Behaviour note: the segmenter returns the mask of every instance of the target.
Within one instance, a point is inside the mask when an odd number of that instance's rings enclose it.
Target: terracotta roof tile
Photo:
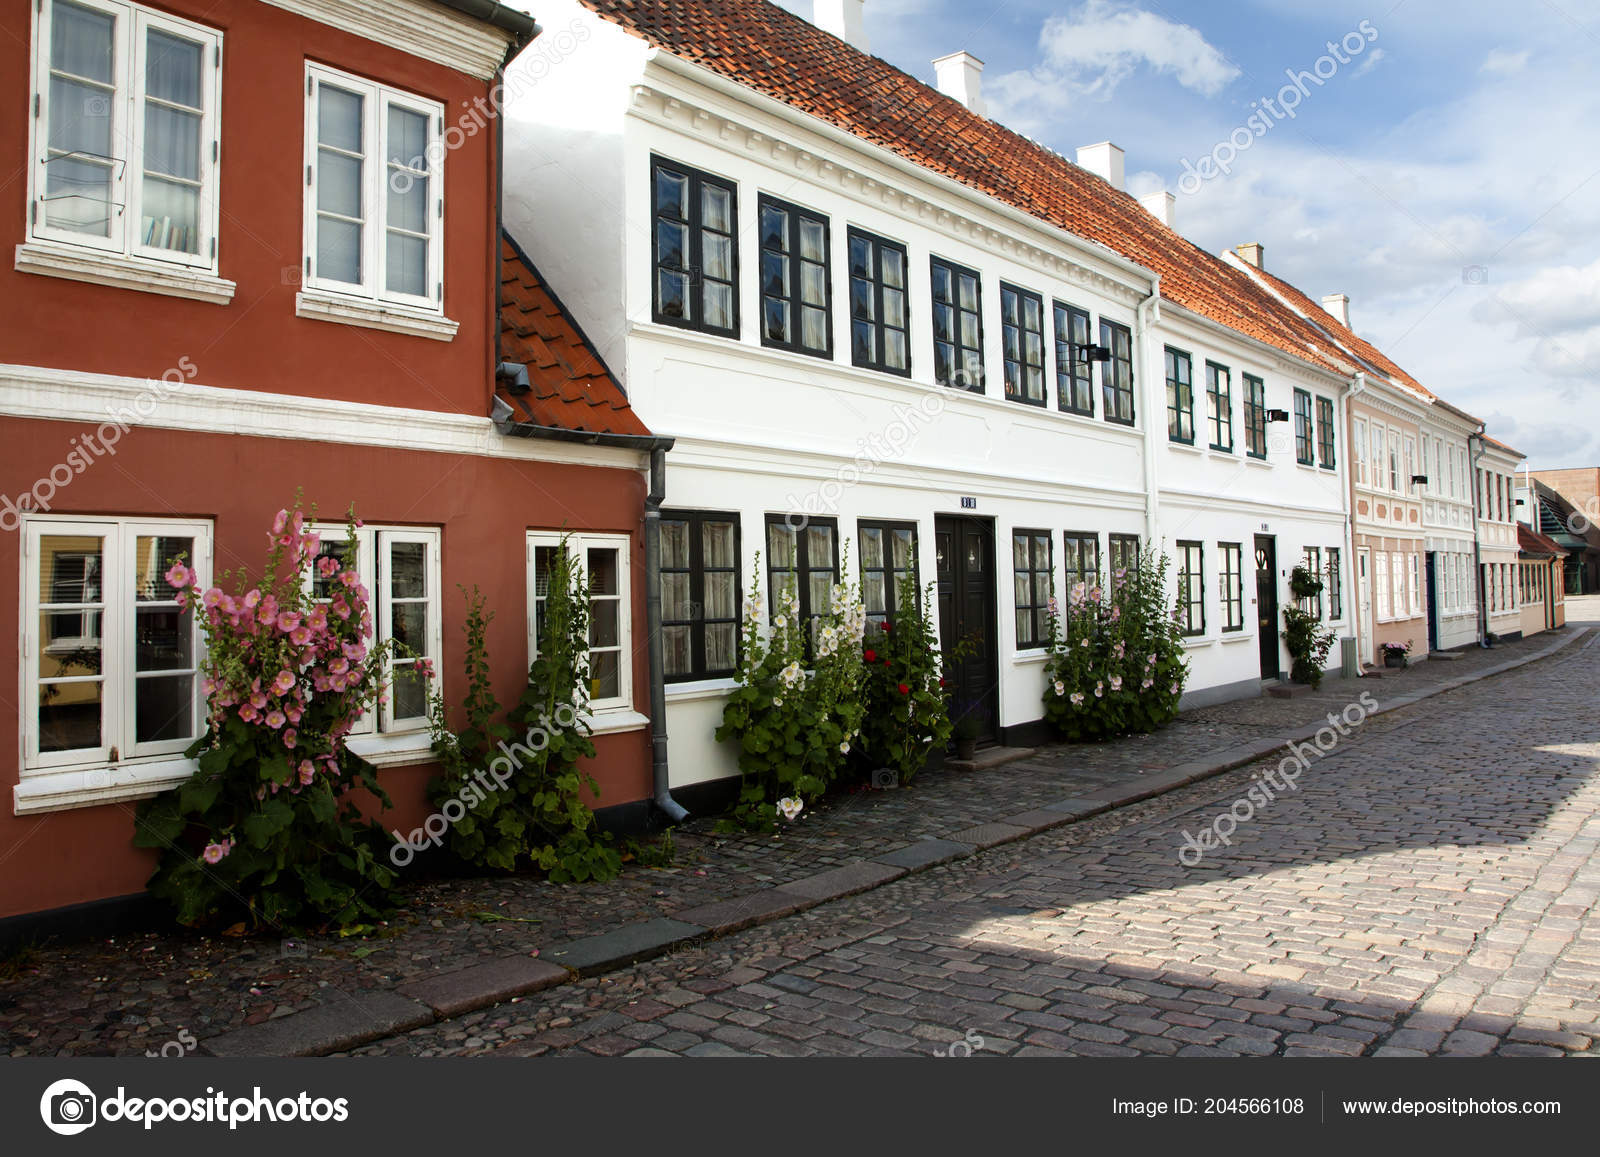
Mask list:
[[[981,116],[880,59],[860,51],[766,0],[581,0],[586,6],[654,45],[830,123],[843,130],[1108,249],[1161,275],[1164,298],[1309,363],[1343,374],[1351,369],[1326,350],[1326,339],[1240,271],[1160,223],[1131,196],[1056,153]]]
[[[1533,554],[1541,554],[1559,557],[1566,555],[1567,551],[1551,538],[1518,522],[1518,539],[1519,549],[1523,552]]]
[[[525,364],[531,387],[525,394],[513,394],[503,381],[497,384],[497,396],[512,408],[515,422],[582,432],[650,436],[650,432],[632,409],[624,393],[580,329],[525,255],[508,236],[502,243],[501,338],[503,360]]]

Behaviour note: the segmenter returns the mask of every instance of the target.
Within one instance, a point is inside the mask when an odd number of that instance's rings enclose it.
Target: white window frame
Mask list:
[[[1420,589],[1420,557],[1418,553],[1412,551],[1408,556],[1408,603],[1411,617],[1418,617],[1422,612]]]
[[[443,316],[445,150],[442,146],[444,104],[323,65],[306,63],[305,122],[304,136],[306,176],[303,224],[304,288],[318,295],[398,306]],[[362,202],[367,214],[362,225],[361,264],[363,280],[360,285],[320,277],[317,269],[318,109],[320,86],[325,83],[363,96],[362,141],[363,145]],[[427,172],[432,200],[427,212],[431,227],[428,247],[429,285],[424,296],[388,291],[386,257],[388,154],[387,108],[392,104],[426,116],[431,127],[425,152],[439,159],[435,170]]]
[[[589,698],[587,711],[595,717],[633,715],[632,612],[631,558],[632,538],[625,534],[586,533],[566,535],[568,547],[573,552],[585,585],[589,582],[588,550],[595,548],[616,550],[618,555],[618,593],[615,597],[619,604],[618,629],[618,697]],[[530,668],[537,655],[538,635],[535,552],[540,547],[561,547],[563,535],[557,532],[529,531],[526,536],[527,648]]]
[[[137,601],[132,585],[140,536],[191,537],[195,543],[192,557],[186,560],[201,587],[211,583],[213,524],[208,520],[32,515],[23,517],[21,561],[20,732],[20,775],[14,794],[17,814],[147,795],[189,776],[195,765],[182,754],[203,731],[205,699],[201,689],[204,649],[197,621],[191,619],[193,670],[161,672],[165,674],[192,673],[194,686],[194,733],[179,739],[139,742],[135,738],[136,707]],[[101,537],[101,743],[98,747],[46,753],[39,750],[40,648],[42,537],[60,535]]]
[[[1375,600],[1374,604],[1376,617],[1379,622],[1386,622],[1392,619],[1391,609],[1389,556],[1387,552],[1378,551],[1373,555]]]
[[[59,0],[47,0],[34,12],[32,85],[36,111],[30,122],[29,209],[28,236],[31,241],[100,251],[110,257],[187,267],[216,275],[220,207],[220,106],[222,91],[222,31],[121,0],[71,0],[76,6],[110,15],[117,21],[114,48],[111,139],[122,153],[112,175],[111,190],[113,219],[105,238],[47,225],[44,205],[50,105],[50,59],[54,9]],[[148,31],[154,29],[203,44],[201,90],[205,103],[202,113],[198,226],[202,231],[195,255],[142,244],[138,224],[142,216],[145,77],[144,63]]]
[[[430,547],[426,576],[429,623],[424,657],[433,663],[437,679],[442,669],[442,533],[440,528],[365,524],[357,529],[356,569],[361,581],[369,591],[369,609],[373,612],[374,632],[369,647],[392,637],[392,601],[386,584],[392,571],[389,561],[394,544],[420,543]],[[392,659],[384,666],[385,701],[376,711],[366,711],[349,733],[351,737],[415,736],[429,733],[427,715],[397,719],[394,715],[393,675],[395,666]],[[319,534],[324,544],[347,542],[347,527],[342,524],[319,524],[310,528]],[[357,754],[370,759],[368,751],[357,745]]]
[[[1368,454],[1368,425],[1366,419],[1356,417],[1354,421],[1355,439],[1356,481],[1358,485],[1364,487],[1368,485],[1368,470],[1367,466]]]

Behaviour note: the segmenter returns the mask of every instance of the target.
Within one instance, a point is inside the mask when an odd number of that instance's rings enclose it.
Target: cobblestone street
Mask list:
[[[1595,735],[1600,639],[1592,636],[1552,658],[1363,723],[1300,777],[1297,789],[1265,804],[1194,868],[1179,862],[1185,832],[1199,834],[1277,763],[1265,762],[760,927],[637,966],[373,1043],[354,1054],[1177,1055],[1592,1055],[1600,1027],[1600,815],[1600,745]]]

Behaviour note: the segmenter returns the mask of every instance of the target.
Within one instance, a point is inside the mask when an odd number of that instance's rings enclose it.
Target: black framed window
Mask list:
[[[1066,531],[1064,537],[1064,573],[1065,589],[1069,598],[1080,583],[1086,591],[1098,585],[1100,580],[1098,533]]]
[[[1243,609],[1242,544],[1219,542],[1221,593],[1223,620],[1222,630],[1228,632],[1241,631],[1244,625]]]
[[[916,574],[916,524],[907,522],[861,521],[858,525],[863,600],[869,622],[869,632],[894,619],[897,611],[898,583],[906,573]]]
[[[657,322],[728,336],[738,337],[737,252],[737,197],[734,183],[661,158],[652,159],[654,268],[653,317]]]
[[[1342,618],[1341,547],[1327,547],[1326,580],[1330,621],[1336,621]]]
[[[1203,543],[1181,540],[1176,543],[1179,559],[1178,582],[1178,607],[1181,630],[1185,636],[1195,636],[1203,634],[1205,628],[1204,595]]]
[[[1206,388],[1208,403],[1209,443],[1211,448],[1230,452],[1234,450],[1231,399],[1231,375],[1228,367],[1206,361]]]
[[[737,670],[740,614],[739,538],[740,524],[737,513],[692,511],[662,511],[660,524],[661,546],[660,582],[662,606],[662,628],[665,680],[675,682],[731,675]]]
[[[1264,383],[1261,378],[1245,373],[1242,377],[1244,388],[1244,420],[1246,428],[1247,444],[1246,451],[1248,456],[1260,459],[1267,458],[1266,409]]]
[[[1294,415],[1295,425],[1296,459],[1299,464],[1314,465],[1314,432],[1311,395],[1307,391],[1294,389]]]
[[[819,356],[832,355],[831,293],[828,217],[763,194],[758,201],[760,226],[761,332],[763,345]]]
[[[932,280],[935,380],[940,385],[984,394],[980,275],[976,272],[934,257],[931,262]]]
[[[1013,552],[1016,646],[1019,650],[1046,646],[1049,638],[1049,604],[1053,593],[1052,536],[1048,530],[1015,530],[1013,534]]]
[[[831,587],[839,578],[839,555],[837,521],[832,519],[808,518],[798,529],[787,515],[768,515],[766,521],[768,586],[772,618],[778,618],[784,594],[792,592],[797,599],[799,620],[803,627],[806,655],[810,654],[815,620],[829,611]]]
[[[1165,347],[1165,367],[1169,440],[1192,445],[1195,439],[1191,357],[1187,352]]]
[[[911,366],[909,348],[906,287],[907,257],[904,245],[850,227],[848,231],[849,258],[852,365],[909,377]]]
[[[1002,313],[1003,365],[1006,398],[1038,406],[1046,406],[1043,301],[1040,295],[1001,282]]]
[[[1133,368],[1131,331],[1128,327],[1103,319],[1100,324],[1100,344],[1108,348],[1111,356],[1102,366],[1102,395],[1103,417],[1108,421],[1132,426],[1135,422]]]
[[[1129,573],[1137,569],[1138,565],[1140,546],[1139,535],[1111,534],[1108,537],[1108,547],[1109,577],[1114,580],[1118,570]]]
[[[1093,417],[1093,403],[1091,362],[1081,356],[1083,347],[1093,344],[1090,314],[1085,310],[1055,300],[1054,306],[1057,400],[1058,409]]]
[[[1305,548],[1304,566],[1313,578],[1320,578],[1322,574],[1321,553],[1320,548],[1309,546]],[[1322,619],[1322,599],[1320,594],[1301,600],[1301,608],[1318,620]]]
[[[1331,399],[1319,396],[1316,400],[1317,440],[1320,467],[1332,469],[1336,466],[1335,453],[1334,403]]]

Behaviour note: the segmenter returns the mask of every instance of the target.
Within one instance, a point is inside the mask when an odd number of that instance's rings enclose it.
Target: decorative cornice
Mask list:
[[[271,5],[446,66],[487,82],[494,76],[512,42],[510,33],[439,4],[415,0],[264,0]]]

